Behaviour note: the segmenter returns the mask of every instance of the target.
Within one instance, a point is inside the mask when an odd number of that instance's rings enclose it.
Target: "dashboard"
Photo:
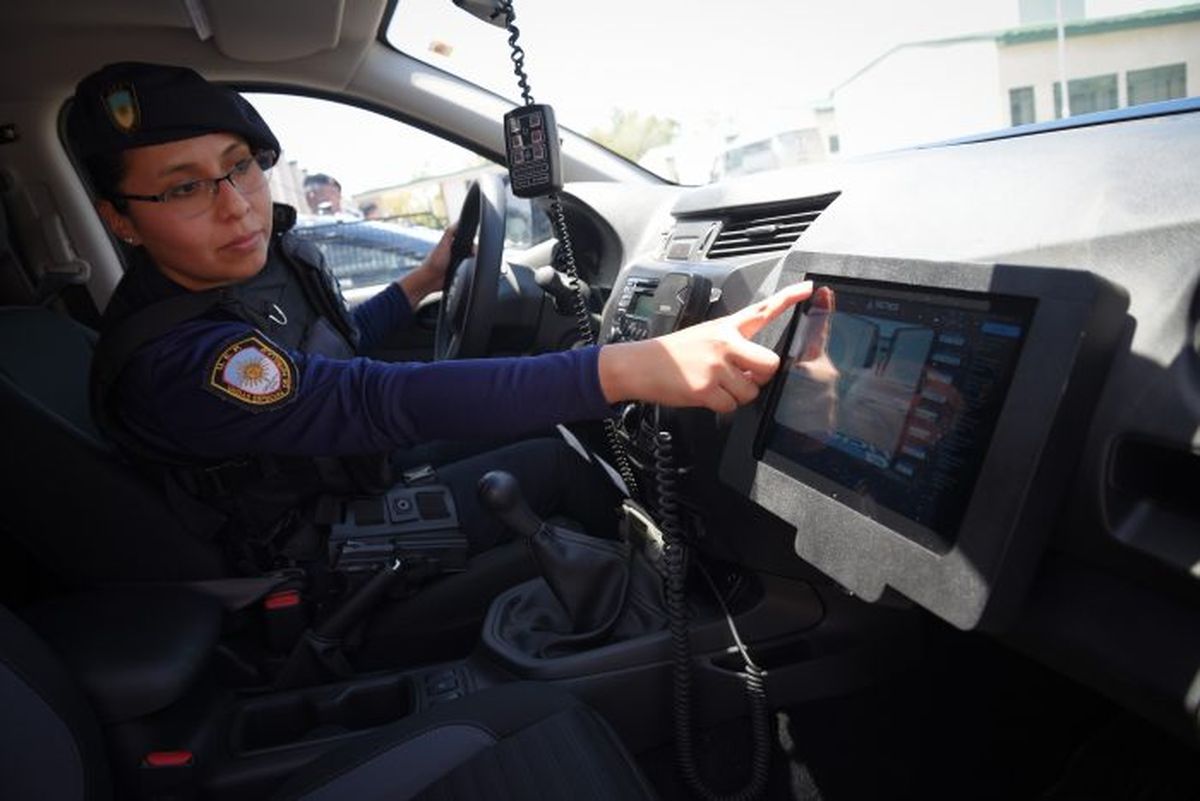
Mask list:
[[[646,337],[669,326],[663,314],[702,319],[728,314],[793,281],[813,280],[819,294],[757,335],[785,365],[758,401],[730,415],[671,410],[680,510],[755,655],[772,674],[772,701],[795,714],[793,733],[824,737],[822,711],[834,710],[831,742],[867,740],[902,756],[928,743],[965,745],[921,762],[952,778],[977,764],[960,758],[976,744],[967,731],[943,725],[937,738],[898,743],[927,710],[916,695],[878,717],[857,712],[891,690],[890,673],[903,667],[946,668],[910,684],[952,677],[964,686],[962,715],[986,729],[1014,684],[988,685],[1009,663],[972,672],[1005,645],[1200,747],[1200,192],[1200,98],[1129,108],[932,145],[734,177],[696,188],[671,185],[563,129],[566,214],[604,342]],[[344,15],[291,13],[288,25],[246,26],[227,13],[200,23],[181,6],[126,0],[107,6],[74,1],[14,6],[5,53],[2,186],[17,239],[33,243],[24,260],[82,284],[63,293],[70,312],[91,320],[120,277],[121,262],[60,140],[62,105],[80,76],[102,63],[127,59],[188,63],[215,79],[262,91],[297,92],[387,113],[499,163],[505,148],[503,98],[417,60],[391,48],[379,28],[397,4],[374,0],[334,4]],[[577,329],[539,289],[533,270],[557,265],[553,240],[514,256],[525,269],[506,272],[511,316],[498,315],[493,345],[506,354],[568,347]],[[629,732],[666,738],[665,651],[629,651],[592,685]],[[620,420],[638,476],[654,479],[657,415],[632,406]],[[739,660],[722,653],[710,660],[695,696],[713,708],[741,698]],[[437,305],[421,308],[413,340],[397,340],[384,358],[425,357]],[[916,660],[925,633],[989,648],[977,658],[950,660],[935,646]],[[41,570],[27,572],[9,591],[43,593]],[[349,150],[366,132],[332,126],[334,146]],[[236,650],[223,649],[219,663],[242,675]],[[415,150],[402,142],[384,155],[411,162]],[[599,444],[607,432],[580,425],[581,439]],[[852,771],[867,766],[848,750]]]
[[[667,210],[642,210],[651,225],[623,232],[629,258],[615,278],[601,329],[606,341],[643,337],[655,326],[654,292],[668,276],[694,276],[711,288],[707,316],[719,316],[790,282],[808,278],[824,291],[758,336],[781,355],[785,368],[757,402],[721,422],[711,444],[691,443],[695,453],[716,449],[709,468],[726,501],[767,514],[759,529],[723,532],[726,539],[769,538],[785,529],[794,559],[814,567],[855,595],[871,601],[899,596],[962,629],[983,630],[1092,685],[1194,740],[1200,706],[1200,434],[1200,145],[1200,103],[1186,102],[1102,124],[963,141],[753,176],[681,192]],[[573,188],[575,199],[609,220],[621,216],[605,193]],[[786,571],[773,556],[756,567]],[[738,545],[753,560],[754,544]]]

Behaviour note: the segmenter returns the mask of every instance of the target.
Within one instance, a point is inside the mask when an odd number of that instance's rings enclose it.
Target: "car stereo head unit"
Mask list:
[[[990,265],[946,264],[794,253],[786,260],[779,285],[806,278],[817,287],[812,298],[762,336],[781,354],[782,366],[764,398],[737,416],[722,462],[722,479],[798,527],[794,546],[798,554],[864,598],[878,599],[888,586],[962,628],[1002,626],[1012,615],[1034,566],[1105,369],[1124,323],[1125,294],[1088,272]]]
[[[660,277],[640,276],[628,276],[618,299],[610,331],[607,332],[607,342],[616,342],[646,339],[649,335],[650,321],[654,314],[654,295],[660,281]]]

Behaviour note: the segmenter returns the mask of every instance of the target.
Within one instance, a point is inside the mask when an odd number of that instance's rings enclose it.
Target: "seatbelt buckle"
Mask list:
[[[149,801],[189,799],[197,797],[194,783],[195,765],[196,761],[192,752],[185,749],[155,751],[149,752],[143,758],[139,767],[138,775],[141,797]]]
[[[290,652],[294,645],[308,625],[307,609],[299,589],[281,589],[270,593],[262,600],[264,634],[265,644],[270,651],[277,654]]]

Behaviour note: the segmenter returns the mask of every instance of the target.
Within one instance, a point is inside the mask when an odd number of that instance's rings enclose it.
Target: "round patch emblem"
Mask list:
[[[286,355],[256,336],[248,336],[226,346],[216,358],[209,375],[209,387],[218,393],[255,408],[265,407],[277,404],[291,397],[295,388],[293,363]]]
[[[250,347],[231,356],[223,371],[222,379],[226,385],[236,388],[249,395],[257,397],[268,397],[278,392],[282,384],[282,375],[278,366],[258,348]]]

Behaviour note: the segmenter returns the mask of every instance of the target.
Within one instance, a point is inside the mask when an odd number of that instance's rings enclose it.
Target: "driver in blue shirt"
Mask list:
[[[392,331],[410,324],[419,300],[442,287],[451,264],[450,230],[421,265],[351,312],[346,311],[318,255],[297,246],[272,202],[266,175],[281,151],[271,130],[243,97],[182,67],[123,62],[105,67],[79,83],[67,128],[99,197],[97,207],[108,229],[128,247],[130,265],[105,312],[100,351],[116,349],[138,329],[111,385],[101,386],[95,404],[110,431],[138,460],[196,480],[182,482],[186,491],[204,494],[262,540],[284,536],[289,513],[323,491],[387,484],[392,478],[377,457],[433,440],[519,439],[562,423],[605,418],[621,401],[638,400],[678,407],[703,406],[725,413],[753,399],[779,366],[775,353],[749,340],[769,320],[809,294],[808,285],[794,286],[740,312],[654,340],[588,347],[531,357],[415,363],[386,363],[359,355]],[[451,485],[472,547],[480,551],[505,536],[499,525],[475,508],[474,480],[487,469],[501,466],[517,473],[536,511],[610,522],[615,499],[582,459],[557,440],[531,440],[438,468],[439,479]],[[205,488],[196,477],[220,475],[222,487]]]

